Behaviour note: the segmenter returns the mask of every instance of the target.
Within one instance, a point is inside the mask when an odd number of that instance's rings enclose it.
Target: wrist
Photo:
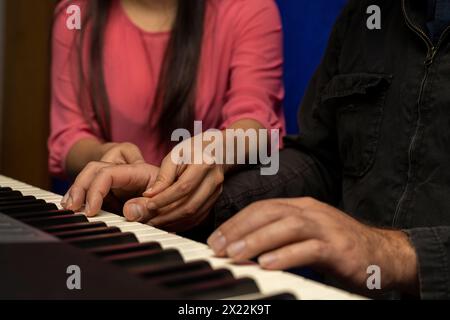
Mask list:
[[[415,295],[417,294],[419,290],[417,254],[409,239],[408,235],[402,231],[392,231],[384,230],[383,232],[384,236],[387,241],[386,246],[389,247],[388,251],[384,258],[384,259],[389,262],[388,270],[393,274],[389,277],[391,282],[389,286],[402,292]]]

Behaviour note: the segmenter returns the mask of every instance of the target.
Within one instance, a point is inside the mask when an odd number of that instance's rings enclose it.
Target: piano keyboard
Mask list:
[[[311,300],[335,300],[362,299],[362,297],[300,277],[290,273],[278,271],[267,271],[259,268],[257,264],[235,265],[229,259],[216,258],[208,246],[150,226],[134,222],[127,222],[123,217],[103,211],[99,215],[93,218],[87,218],[90,223],[89,229],[83,227],[86,216],[67,212],[72,227],[65,228],[56,223],[48,223],[48,219],[44,219],[37,217],[22,219],[24,223],[28,222],[34,226],[38,226],[54,236],[105,258],[117,263],[135,261],[139,262],[139,251],[135,252],[137,259],[120,260],[121,254],[108,255],[108,247],[102,246],[103,249],[95,250],[93,243],[101,244],[102,239],[117,236],[121,239],[134,236],[148,252],[155,252],[151,249],[162,248],[163,254],[151,256],[155,259],[174,261],[178,263],[166,264],[174,269],[171,281],[183,281],[183,274],[176,274],[177,269],[192,268],[192,275],[198,275],[201,279],[202,269],[211,267],[215,270],[211,275],[217,276],[230,274],[241,283],[244,290],[240,292],[235,292],[230,296],[218,294],[220,299],[260,299],[277,296],[282,297],[288,294],[296,299]],[[0,187],[7,188],[20,192],[23,197],[22,201],[32,202],[39,198],[49,204],[55,204],[59,210],[62,210],[60,203],[62,197],[52,193],[0,175]],[[127,265],[137,274],[143,274],[157,271],[138,263]],[[54,219],[58,219],[63,212],[56,212]],[[255,284],[255,288],[248,282],[249,278]],[[116,246],[116,253],[120,253],[120,246]],[[40,225],[39,219],[47,221]],[[77,222],[81,228],[75,229]],[[19,221],[20,213],[15,216]],[[165,279],[163,274],[159,280]],[[2,232],[0,227],[0,238]]]

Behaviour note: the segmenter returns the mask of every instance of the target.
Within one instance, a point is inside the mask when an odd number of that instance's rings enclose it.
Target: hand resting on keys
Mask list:
[[[66,209],[78,211],[82,210],[85,204],[85,211],[88,216],[95,216],[101,209],[105,198],[111,195],[125,203],[123,207],[123,214],[130,221],[136,221],[153,225],[171,231],[179,232],[187,230],[201,223],[208,215],[210,210],[222,191],[223,173],[214,165],[173,165],[168,156],[163,162],[161,169],[145,163],[127,164],[116,164],[105,162],[90,162],[77,177],[74,183],[64,197],[61,204]]]
[[[64,208],[69,210],[80,211],[84,208],[87,216],[95,216],[101,210],[104,199],[108,196],[112,196],[124,202],[130,199],[138,197],[154,183],[159,172],[159,168],[145,163],[129,164],[115,164],[107,162],[90,162],[77,177],[74,183],[64,197],[61,203]],[[125,203],[124,210],[124,214],[129,220],[136,221],[134,205]]]
[[[227,256],[236,261],[243,261],[259,256],[258,262],[265,269],[277,270],[305,266],[311,266],[332,274],[359,290],[367,290],[368,266],[375,265],[381,268],[381,290],[395,289],[414,294],[418,293],[417,257],[407,235],[401,231],[385,230],[364,225],[337,209],[309,198],[300,198],[296,199],[279,199],[257,202],[249,206],[225,223],[209,238],[208,243],[218,256]]]
[[[178,157],[180,149],[174,148],[164,159],[159,170],[155,167],[147,165],[140,158],[137,148],[126,148],[127,152],[135,155],[134,164],[124,165],[130,161],[129,156],[125,156],[122,149],[113,148],[110,152],[111,158],[103,157],[103,161],[112,163],[97,162],[91,163],[80,173],[68,194],[64,199],[66,209],[79,210],[86,200],[86,214],[91,215],[97,214],[101,207],[101,200],[105,198],[111,189],[115,195],[119,194],[134,195],[135,199],[128,197],[123,210],[125,217],[131,221],[137,221],[149,224],[170,231],[179,232],[188,230],[202,223],[207,217],[210,211],[222,192],[225,175],[227,171],[239,165],[227,163],[217,155],[210,157],[205,152],[211,141],[207,139],[200,139],[200,147],[196,142],[196,138],[186,139],[177,146],[185,146],[191,144],[191,148],[181,149],[189,151],[182,155],[183,161],[173,161]],[[252,120],[241,120],[231,126],[243,130],[253,128],[263,128],[260,124]],[[246,143],[244,158],[248,157],[250,153],[256,151],[249,148],[250,143]],[[223,152],[217,152],[224,158],[227,151],[225,142]],[[199,153],[202,155],[200,163],[193,161]],[[226,132],[222,131],[223,140],[227,141]],[[118,161],[113,159],[121,159],[122,156],[125,161]],[[124,191],[124,183],[128,183]]]

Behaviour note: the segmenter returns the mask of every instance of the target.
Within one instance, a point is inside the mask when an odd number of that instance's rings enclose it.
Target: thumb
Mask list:
[[[145,162],[144,158],[140,150],[136,145],[132,144],[126,144],[126,147],[121,150],[121,156],[125,159],[126,163],[132,164],[136,164],[143,163]]]
[[[158,215],[155,206],[149,198],[136,198],[126,202],[123,209],[123,213],[125,217],[128,221],[135,222],[139,222],[146,223]]]
[[[160,193],[166,189],[174,183],[177,178],[177,165],[172,161],[170,157],[166,157],[162,163],[156,179],[154,183],[148,190],[143,193],[144,196],[150,198]]]

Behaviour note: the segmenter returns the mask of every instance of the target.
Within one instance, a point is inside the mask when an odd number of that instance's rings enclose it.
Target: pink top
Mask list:
[[[241,119],[255,119],[267,128],[279,128],[284,135],[284,120],[282,106],[284,91],[282,83],[282,29],[278,10],[274,0],[207,0],[207,12],[196,105],[196,119],[203,121],[203,130],[214,128],[222,129]],[[156,165],[160,164],[165,155],[157,146],[158,140],[155,131],[159,114],[152,106],[165,50],[170,33],[152,33],[142,30],[129,19],[119,0],[114,0],[105,36],[104,70],[106,87],[111,105],[111,133],[113,142],[132,142],[140,148],[147,162]],[[51,134],[49,140],[49,166],[52,174],[63,175],[65,170],[65,159],[69,151],[78,140],[85,138],[101,139],[95,129],[99,126],[94,122],[92,113],[87,115],[94,126],[93,131],[78,103],[78,63],[73,45],[77,31],[66,28],[66,7],[60,7],[61,11],[55,22],[53,40],[51,119]],[[70,3],[78,3],[83,11],[85,0],[70,1]]]

